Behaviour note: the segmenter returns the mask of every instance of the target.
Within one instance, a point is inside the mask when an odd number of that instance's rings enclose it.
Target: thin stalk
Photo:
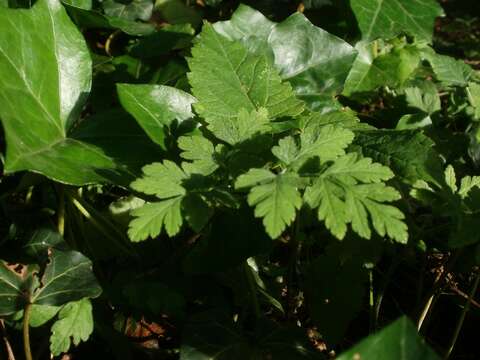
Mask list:
[[[297,270],[298,256],[301,251],[300,232],[301,226],[300,219],[300,215],[297,211],[295,222],[293,227],[293,231],[291,241],[291,256],[289,260],[288,266],[286,283],[287,287],[287,316],[293,315],[291,312],[295,310],[290,308],[294,301],[294,282],[297,276]]]
[[[417,330],[420,331],[427,318],[428,317],[435,299],[438,293],[443,287],[445,278],[450,272],[456,262],[460,256],[461,250],[458,250],[451,258],[446,266],[440,271],[435,280],[431,290],[426,298],[427,299],[421,311],[417,325]]]
[[[28,303],[25,307],[24,311],[23,328],[23,337],[24,347],[25,359],[28,360],[33,360],[32,356],[30,342],[30,338],[29,325],[31,312],[32,308],[32,304]]]
[[[374,295],[373,270],[373,266],[372,268],[368,270],[369,278],[369,299],[370,319],[370,327],[369,332],[372,333],[375,331],[375,304]]]
[[[74,196],[71,196],[72,203],[85,218],[105,236],[109,239],[113,241],[115,245],[119,247],[125,254],[131,254],[131,250],[125,245],[124,245],[122,241],[118,241],[118,239],[111,235],[111,232],[115,233],[123,240],[127,243],[129,242],[125,237],[125,235],[112,225],[105,220],[102,215],[78,197]],[[102,222],[107,223],[109,228],[102,223]],[[101,222],[97,218],[103,221]]]
[[[55,187],[57,191],[58,200],[57,219],[57,228],[60,235],[64,236],[65,232],[65,196],[64,187],[61,185],[56,185]]]
[[[257,285],[254,276],[253,271],[254,271],[246,261],[244,264],[244,269],[251,297],[251,300],[255,316],[257,319],[261,316],[261,312],[257,294]]]
[[[446,360],[449,358],[454,348],[461,330],[472,300],[475,295],[479,285],[480,281],[480,271],[478,271],[475,281],[472,287],[468,298],[462,311],[461,315],[459,319],[452,338],[450,346],[444,358]]]
[[[393,273],[400,262],[399,260],[400,256],[395,256],[394,260],[393,260],[388,269],[384,279],[383,285],[379,288],[377,292],[377,296],[375,301],[374,318],[374,329],[377,329],[380,315],[380,311],[383,301],[384,295]]]
[[[3,320],[0,320],[0,328],[3,340],[5,347],[5,352],[6,350],[8,360],[15,360],[15,357],[10,343],[8,339],[6,330],[4,324]]]

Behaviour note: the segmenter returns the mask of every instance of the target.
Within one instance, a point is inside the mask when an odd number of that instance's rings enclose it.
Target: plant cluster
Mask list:
[[[479,317],[475,297],[480,279],[480,234],[478,228],[480,203],[480,74],[472,65],[435,51],[433,32],[436,19],[446,14],[436,0],[259,1],[256,8],[232,1],[131,0],[38,0],[34,5],[18,0],[0,0],[0,119],[3,129],[0,188],[0,327],[5,355],[12,360],[23,352],[27,360],[67,354],[77,359],[95,355],[124,360],[141,358],[195,360],[210,359],[433,359],[468,353],[457,345],[467,318]],[[446,325],[442,333],[432,328],[441,317]],[[449,316],[443,319],[441,308],[448,308]],[[334,13],[329,20],[318,13]]]

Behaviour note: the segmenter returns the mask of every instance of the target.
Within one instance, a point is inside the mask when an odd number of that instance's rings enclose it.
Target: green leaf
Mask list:
[[[60,310],[62,306],[39,305],[35,304],[32,306],[29,324],[29,326],[34,328],[42,326],[55,317]]]
[[[65,251],[50,249],[49,262],[46,267],[43,275],[41,281],[42,286],[35,291],[31,299],[32,303],[43,305],[62,305],[71,301],[76,301],[85,297],[95,298],[100,295],[101,289],[96,279],[92,270],[92,262],[82,254],[76,251]]]
[[[480,176],[476,176],[472,177],[471,176],[467,176],[463,178],[462,178],[459,191],[458,192],[459,195],[463,198],[467,197],[470,191],[475,188],[480,188]]]
[[[231,20],[214,24],[215,30],[231,40],[240,40],[253,53],[267,55],[284,80],[288,80],[299,98],[305,101],[312,110],[317,110],[332,106],[335,95],[341,93],[343,85],[354,60],[356,53],[355,49],[341,39],[312,24],[303,14],[297,13],[278,24],[270,21],[259,12],[245,5],[240,5],[232,16]]]
[[[25,288],[25,284],[22,278],[8,267],[6,265],[3,261],[0,261],[0,315],[3,316],[12,314],[21,309],[28,303],[28,298],[26,297],[24,292]]]
[[[221,122],[237,117],[240,111],[244,109],[250,113],[264,108],[268,111],[269,119],[285,116],[295,116],[303,111],[303,103],[294,97],[291,87],[287,84],[282,84],[281,79],[264,56],[257,56],[250,54],[246,48],[238,42],[232,42],[217,33],[210,24],[206,23],[192,50],[192,58],[188,59],[191,71],[188,75],[193,93],[198,100],[194,107],[199,114],[210,124]]]
[[[380,236],[386,235],[404,244],[408,238],[407,227],[403,222],[404,216],[397,208],[382,203],[397,200],[401,197],[396,190],[387,186],[383,182],[393,177],[393,173],[386,167],[373,162],[368,158],[359,158],[356,154],[352,153],[338,159],[315,179],[313,184],[306,189],[304,198],[311,208],[318,208],[318,216],[319,220],[325,221],[325,225],[330,232],[339,239],[344,239],[347,229],[347,224],[351,223],[354,231],[362,237],[367,239],[371,238],[370,219],[373,227]]]
[[[429,115],[441,110],[441,105],[440,98],[437,91],[431,92],[425,92],[421,89],[417,87],[411,87],[405,89],[405,93],[407,104],[411,107],[418,109]]]
[[[423,51],[423,56],[430,64],[436,76],[437,80],[447,85],[456,86],[467,86],[469,81],[473,75],[473,70],[471,67],[461,60],[457,60],[449,56],[436,54],[433,49],[428,48]]]
[[[129,227],[128,234],[131,240],[135,242],[147,239],[149,237],[153,238],[159,235],[164,227],[169,236],[172,237],[178,233],[183,223],[183,219],[181,213],[181,208],[182,196],[176,197],[159,202],[145,204],[140,208],[133,210],[131,214],[136,218],[130,222]]]
[[[164,199],[181,196],[185,195],[186,191],[184,187],[181,184],[183,180],[187,179],[187,175],[176,164],[166,159],[163,163],[154,163],[143,167],[144,176],[134,181],[131,186],[134,190],[151,195],[156,195],[159,199]]]
[[[353,141],[354,135],[350,130],[341,127],[329,125],[323,126],[319,124],[314,124],[307,127],[300,136],[300,146],[296,145],[295,140],[291,137],[284,138],[279,141],[279,145],[272,148],[272,153],[287,165],[295,164],[297,168],[311,158],[318,157],[322,163],[336,158],[341,155],[345,154],[345,150],[349,144]]]
[[[146,21],[149,20],[152,14],[153,6],[152,0],[133,0],[127,3],[122,2],[118,2],[114,0],[106,0],[101,4],[104,10],[106,15],[109,16],[131,20],[136,20],[138,19]]]
[[[373,48],[377,46],[375,43],[365,43],[361,42],[356,45],[359,53],[345,83],[345,87],[343,93],[346,96],[350,96],[356,93],[363,93],[373,91],[382,86],[397,87],[401,86],[411,75],[419,65],[421,57],[420,53],[415,45],[403,45],[395,46],[387,52],[374,57]]]
[[[0,20],[2,24],[3,32],[7,32],[11,35],[0,40],[0,113],[6,133],[7,148],[6,167],[7,171],[19,170],[23,168],[22,161],[28,154],[44,151],[55,143],[64,139],[68,128],[77,116],[90,89],[91,79],[91,62],[87,46],[81,34],[70,20],[60,2],[56,0],[39,0],[30,10],[0,9]],[[29,58],[24,57],[23,50],[29,48]],[[45,87],[47,81],[49,86]]]
[[[187,6],[184,1],[180,0],[155,0],[155,8],[160,14],[162,18],[167,22],[171,24],[182,24],[187,23],[191,24],[195,29],[202,23],[202,19],[200,14],[191,6]]]
[[[67,4],[71,6],[86,10],[91,10],[92,8],[92,0],[62,0],[62,3]]]
[[[467,90],[469,100],[471,105],[475,110],[474,117],[478,120],[480,120],[480,84],[470,82],[468,87]]]
[[[25,253],[41,261],[47,260],[48,255],[48,249],[52,247],[57,247],[64,243],[64,239],[58,232],[53,230],[49,228],[40,228],[42,229],[35,230],[31,236],[30,239],[24,246]]]
[[[79,134],[88,137],[87,141],[80,140],[77,130],[71,132],[73,123],[77,118],[90,89],[91,77],[91,60],[84,38],[69,18],[61,4],[56,0],[39,0],[30,10],[0,9],[0,20],[4,30],[12,35],[0,38],[0,113],[5,131],[7,147],[5,165],[5,172],[28,170],[37,172],[60,182],[78,185],[109,181],[124,185],[134,176],[134,164],[143,163],[141,152],[123,152],[122,156],[118,156],[125,144],[121,138],[98,141],[98,134]],[[24,56],[24,49],[29,49],[29,57]],[[110,129],[110,136],[117,131]],[[133,136],[132,130],[127,136]]]
[[[410,320],[406,317],[402,317],[376,334],[370,336],[362,341],[346,352],[337,357],[338,360],[354,360],[358,359],[379,360],[441,360],[426,344],[424,340],[419,336],[416,328]]]
[[[255,206],[255,216],[262,219],[267,232],[273,240],[282,234],[285,228],[292,223],[296,216],[296,212],[302,205],[302,200],[297,188],[301,183],[300,178],[295,174],[286,174],[276,175],[269,171],[264,169],[252,169],[237,179],[235,183],[235,188],[239,189],[244,188],[251,188],[248,198],[248,202],[250,206]]]
[[[214,172],[218,167],[217,161],[215,159],[215,149],[212,143],[204,137],[199,135],[193,136],[183,136],[178,139],[178,146],[183,152],[179,155],[184,159],[193,161],[189,163],[186,162],[182,163],[182,167],[190,174],[195,173],[201,174],[207,176]]]
[[[181,122],[194,116],[191,109],[192,104],[195,102],[195,98],[187,93],[172,87],[159,85],[145,85],[117,84],[117,90],[121,104],[137,121],[153,141],[165,148],[165,131],[164,127],[169,127],[174,120]]]
[[[88,299],[83,299],[76,302],[71,302],[65,305],[60,311],[58,320],[53,325],[51,330],[52,332],[50,339],[50,350],[53,355],[57,356],[68,351],[72,344],[78,346],[81,341],[87,341],[93,331],[94,325],[92,310],[92,305]]]
[[[152,59],[168,53],[174,50],[178,50],[190,46],[195,31],[190,24],[180,24],[176,25],[166,25],[159,29],[154,33],[140,39],[130,48],[129,53],[134,57],[145,59]]]
[[[235,145],[243,142],[251,138],[256,135],[268,132],[271,128],[269,124],[269,119],[267,110],[261,107],[258,111],[254,110],[250,113],[245,109],[241,109],[236,117],[227,118],[223,121],[219,121],[211,123],[208,128],[217,138],[226,142],[231,145]]]
[[[435,0],[351,0],[350,4],[356,16],[362,34],[362,38],[369,41],[379,38],[390,39],[402,33],[410,34],[420,40],[431,42],[435,18],[444,15],[442,8]]]
[[[66,5],[69,14],[79,27],[87,29],[94,28],[115,29],[119,29],[125,33],[134,36],[146,36],[154,33],[156,29],[152,24],[129,20],[122,18],[112,17],[104,15],[96,11],[92,11],[83,9],[73,6]]]
[[[370,131],[360,131],[356,133],[354,141],[354,149],[364,156],[372,158],[375,161],[390,167],[396,175],[411,184],[418,180],[423,180],[438,184],[443,184],[443,167],[440,158],[433,148],[434,142],[419,130],[374,130]]]

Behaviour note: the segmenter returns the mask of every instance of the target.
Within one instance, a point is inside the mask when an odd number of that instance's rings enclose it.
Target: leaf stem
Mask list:
[[[24,347],[25,359],[28,360],[33,360],[32,356],[30,342],[30,338],[29,325],[31,312],[32,308],[32,304],[28,303],[25,307],[24,311],[23,328],[23,337]]]
[[[477,290],[480,282],[480,271],[477,271],[477,275],[474,283],[471,289],[468,299],[467,299],[456,327],[452,338],[451,343],[444,358],[446,360],[449,358],[454,348],[463,325],[467,313],[469,309],[474,296],[475,296]]]

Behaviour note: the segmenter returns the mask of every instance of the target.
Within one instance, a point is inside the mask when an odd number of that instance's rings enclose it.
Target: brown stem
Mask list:
[[[8,357],[8,360],[15,360],[15,356],[14,355],[13,350],[8,339],[6,331],[3,320],[0,320],[0,329],[2,337],[5,347],[6,352]]]

